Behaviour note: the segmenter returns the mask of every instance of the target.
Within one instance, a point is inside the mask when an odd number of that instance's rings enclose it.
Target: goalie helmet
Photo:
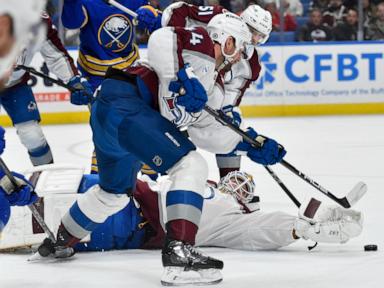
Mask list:
[[[251,44],[252,39],[252,35],[249,30],[248,26],[244,23],[240,17],[235,14],[228,12],[216,15],[209,22],[207,26],[207,30],[211,38],[214,42],[218,42],[221,46],[221,51],[225,58],[230,58],[235,56],[237,52],[244,48],[246,44]],[[236,47],[234,52],[230,55],[226,54],[224,50],[225,45],[226,41],[230,37],[234,37]]]
[[[237,171],[233,171],[228,173],[225,177],[221,178],[218,184],[218,189],[223,193],[229,194],[235,197],[239,201],[245,204],[250,202],[254,196],[255,187],[255,183],[252,176],[245,172]]]
[[[240,16],[243,20],[249,27],[252,33],[258,33],[261,37],[258,43],[254,43],[254,45],[263,44],[267,41],[272,30],[272,18],[270,12],[264,9],[258,5],[250,5],[244,10]]]

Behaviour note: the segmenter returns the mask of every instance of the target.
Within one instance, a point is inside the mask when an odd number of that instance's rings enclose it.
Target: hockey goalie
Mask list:
[[[302,204],[297,216],[278,211],[267,213],[260,210],[259,197],[255,195],[255,184],[251,175],[244,172],[235,171],[222,178],[219,183],[207,182],[203,213],[196,241],[196,246],[212,246],[246,250],[273,250],[289,245],[301,238],[321,243],[344,243],[360,234],[362,230],[363,217],[361,212],[350,209],[326,205],[313,198]],[[128,205],[121,211],[110,217],[87,238],[74,248],[78,251],[95,251],[116,249],[161,248],[165,237],[164,226],[166,222],[165,194],[171,184],[169,178],[161,177],[156,183],[145,176],[138,180],[135,192]],[[97,187],[98,175],[83,175],[83,169],[77,166],[53,164],[37,167],[31,171],[35,177],[36,191],[41,198],[37,205],[46,222],[52,231],[56,232],[62,217],[73,202],[92,186]],[[0,250],[30,246],[39,243],[46,237],[26,207],[16,207],[12,212],[12,216],[8,225],[3,232],[0,246]]]

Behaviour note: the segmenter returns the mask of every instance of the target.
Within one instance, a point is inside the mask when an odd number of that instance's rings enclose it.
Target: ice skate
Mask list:
[[[168,242],[163,249],[162,254],[162,259],[164,270],[161,280],[161,284],[165,286],[196,285],[205,285],[216,284],[222,281],[222,276],[220,271],[223,267],[223,262],[221,261],[204,255],[192,246],[192,245],[184,243],[180,241],[173,240]]]

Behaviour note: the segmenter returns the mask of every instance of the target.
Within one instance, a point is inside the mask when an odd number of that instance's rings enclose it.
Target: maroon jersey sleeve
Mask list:
[[[163,14],[163,18],[162,22],[163,26],[183,27],[187,27],[187,19],[198,23],[207,24],[215,15],[220,14],[227,10],[221,6],[217,5],[211,6],[197,6],[189,4],[182,2],[178,2],[171,5],[165,10]]]
[[[249,59],[248,60],[249,66],[251,70],[251,78],[247,79],[244,79],[244,81],[242,85],[239,90],[240,93],[236,99],[234,106],[239,106],[241,102],[243,96],[245,92],[249,87],[252,82],[256,81],[259,77],[261,69],[261,66],[259,61],[259,57],[256,48],[251,58]]]

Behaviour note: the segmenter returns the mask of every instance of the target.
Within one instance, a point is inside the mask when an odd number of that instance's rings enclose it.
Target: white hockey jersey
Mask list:
[[[191,67],[194,73],[206,90],[208,95],[208,100],[207,105],[215,109],[223,108],[224,94],[219,82],[215,82],[215,61],[213,43],[206,30],[200,27],[186,29],[179,27],[165,27],[154,32],[151,36],[148,43],[148,61],[150,66],[156,73],[158,81],[155,85],[152,81],[148,81],[148,86],[158,85],[158,92],[154,86],[155,95],[158,95],[158,109],[163,116],[180,127],[187,127],[189,135],[196,146],[213,153],[228,153],[232,151],[241,140],[241,137],[228,128],[217,122],[214,118],[204,111],[197,113],[187,113],[183,107],[176,105],[175,99],[179,95],[169,91],[169,85],[171,81],[177,80],[177,72],[188,64]]]

